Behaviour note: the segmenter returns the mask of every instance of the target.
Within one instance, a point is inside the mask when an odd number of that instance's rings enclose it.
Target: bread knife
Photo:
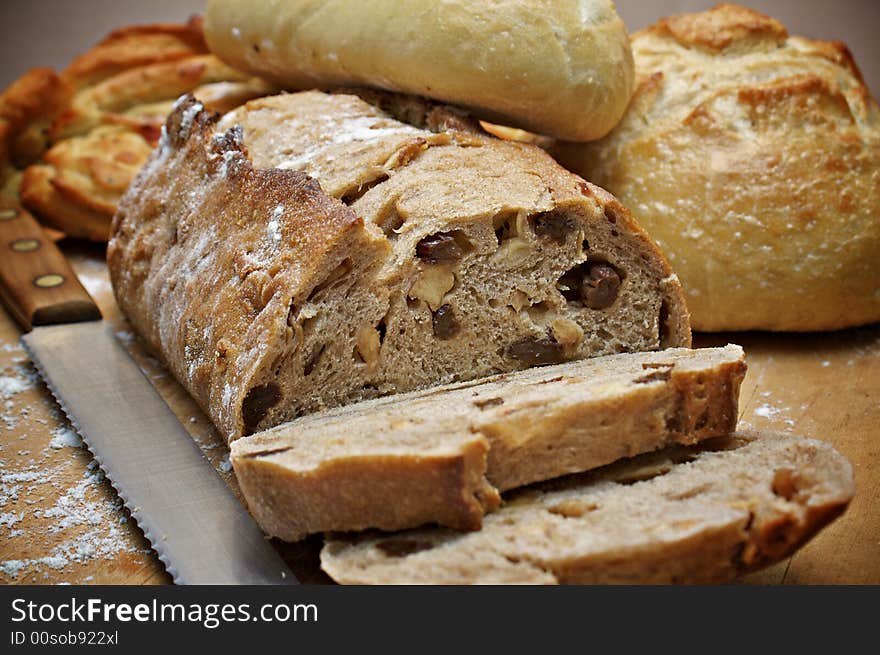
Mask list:
[[[241,504],[104,321],[97,306],[74,273],[61,251],[48,239],[35,219],[17,204],[4,202],[0,207],[0,296],[11,314],[27,333],[21,339],[29,357],[177,584],[296,584],[295,577]]]

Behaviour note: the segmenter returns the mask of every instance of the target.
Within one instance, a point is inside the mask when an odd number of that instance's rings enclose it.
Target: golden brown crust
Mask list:
[[[141,66],[125,70],[76,93],[67,108],[52,122],[51,137],[56,140],[85,133],[103,122],[105,115],[121,114],[139,106],[174,99],[203,85],[222,81],[245,82],[251,78],[228,67],[211,54],[202,54],[181,59]]]
[[[69,236],[99,241],[106,240],[110,221],[116,209],[116,203],[155,145],[146,140],[136,132],[119,127],[102,126],[83,136],[60,141],[45,154],[43,164],[27,167],[21,185],[21,199],[25,205],[39,212],[46,224],[66,231]]]
[[[845,45],[787,36],[777,22],[740,7],[726,5],[707,12],[668,19],[632,36],[637,66],[637,89],[625,118],[609,136],[594,144],[560,146],[555,153],[566,166],[616,193],[663,248],[686,289],[695,330],[811,330],[836,329],[880,320],[880,184],[880,113]]]
[[[193,16],[186,24],[169,23],[129,26],[112,31],[91,49],[76,58],[62,73],[63,79],[77,89],[92,85],[113,75],[133,68],[207,53],[208,49],[203,36],[201,16]]]
[[[713,52],[719,53],[732,46],[741,47],[766,47],[782,45],[788,37],[787,30],[780,22],[764,14],[739,5],[722,3],[707,12],[677,15],[663,19],[652,26],[634,34],[634,39],[637,35],[651,33],[671,36],[684,46],[694,46]]]
[[[60,75],[48,69],[36,69],[24,75],[0,96],[0,177],[8,193],[18,196],[45,223],[65,232],[68,236],[101,241],[108,239],[109,223],[119,197],[159,137],[159,131],[175,99],[184,92],[193,92],[212,109],[226,111],[272,90],[266,83],[228,68],[207,52],[201,30],[201,18],[195,17],[185,24],[161,24],[127,27],[115,31],[77,59]],[[20,170],[35,162],[33,170]]]
[[[38,68],[30,71],[17,80],[0,95],[0,124],[2,128],[0,135],[0,161],[5,169],[10,166],[21,168],[34,161],[40,156],[49,143],[48,128],[53,116],[68,100],[72,92],[71,87],[50,68]]]
[[[108,225],[113,215],[84,207],[76,200],[82,197],[73,189],[67,189],[76,197],[72,199],[66,197],[61,187],[54,184],[56,180],[54,169],[47,166],[30,166],[22,176],[19,196],[22,203],[32,211],[39,214],[43,225],[61,232],[66,236],[100,242],[106,240],[108,232]]]

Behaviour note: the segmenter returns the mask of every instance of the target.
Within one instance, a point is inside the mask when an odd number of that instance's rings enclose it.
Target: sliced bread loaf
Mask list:
[[[498,512],[487,516],[481,531],[464,534],[438,528],[330,539],[321,554],[322,568],[338,582],[359,584],[606,583],[700,583],[729,581],[737,575],[780,560],[791,553],[845,509],[854,491],[851,465],[825,442],[782,435],[741,433],[692,447],[676,447],[512,494]]]
[[[268,534],[294,541],[312,532],[382,528],[387,530],[436,523],[460,529],[478,529],[484,513],[498,507],[498,491],[602,466],[619,459],[677,443],[689,444],[732,432],[737,421],[737,400],[745,369],[742,348],[732,345],[711,349],[671,349],[660,352],[614,355],[505,374],[486,380],[458,384],[373,400],[311,415],[232,443],[231,460],[252,514]]]
[[[116,298],[136,330],[144,337],[230,440],[326,407],[534,366],[628,351],[690,345],[689,323],[679,284],[660,251],[612,196],[565,171],[540,149],[487,137],[450,109],[409,117],[424,128],[404,123],[354,95],[308,92],[271,97],[225,116],[219,124],[190,99],[182,101],[168,119],[162,141],[120,202],[107,255]]]

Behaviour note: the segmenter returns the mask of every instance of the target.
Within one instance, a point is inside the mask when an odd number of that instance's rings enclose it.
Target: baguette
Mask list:
[[[369,398],[535,366],[601,355],[690,345],[690,331],[679,283],[660,252],[614,197],[568,173],[536,146],[503,142],[467,128],[455,111],[434,107],[410,119],[439,131],[407,125],[354,95],[307,92],[252,101],[217,122],[192,99],[183,99],[166,124],[164,139],[121,200],[108,250],[108,264],[117,300],[134,327],[200,403],[229,441],[312,412]],[[413,110],[411,101],[390,98],[388,104]]]
[[[626,31],[610,0],[574,0],[531,2],[508,0],[451,0],[437,4],[428,0],[373,0],[365,3],[342,0],[279,0],[257,3],[240,0],[210,0],[205,13],[205,36],[212,51],[234,67],[265,77],[290,90],[362,85],[424,96],[469,108],[479,117],[578,142],[601,137],[615,125],[625,109],[633,88],[632,59]]]
[[[351,584],[649,584],[722,582],[785,558],[845,510],[854,492],[852,469],[848,461],[825,442],[773,434],[738,433],[689,448],[678,447],[620,462],[595,472],[572,477],[512,494],[499,511],[486,517],[482,531],[464,534],[438,528],[328,539],[321,554],[322,567],[337,582]]]
[[[731,346],[700,350],[672,349],[657,353],[622,354],[511,373],[476,382],[462,383],[365,402],[308,416],[232,443],[230,459],[252,514],[266,533],[292,542],[314,532],[381,528],[389,531],[434,522],[458,529],[478,529],[484,513],[497,508],[499,491],[605,465],[615,460],[676,443],[688,444],[730,433],[736,425],[738,392],[745,370],[742,348]]]

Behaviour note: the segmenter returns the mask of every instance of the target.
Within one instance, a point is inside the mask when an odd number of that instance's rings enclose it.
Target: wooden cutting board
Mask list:
[[[94,583],[99,584],[170,584],[170,578],[69,425],[18,344],[20,331],[5,312],[0,313],[0,584]],[[744,581],[763,584],[880,584],[880,325],[870,327],[827,334],[779,335],[753,333],[697,336],[695,346],[709,346],[735,342],[745,346],[749,365],[741,396],[741,423],[760,428],[800,434],[830,441],[854,464],[857,494],[847,513],[790,559],[764,571],[748,576]],[[76,246],[66,248],[78,274],[133,355],[223,478],[240,498],[225,444],[189,396],[156,360],[145,352],[119,314],[112,295],[101,247]],[[295,545],[277,544],[295,572],[304,582],[328,582],[318,568],[319,537]]]

